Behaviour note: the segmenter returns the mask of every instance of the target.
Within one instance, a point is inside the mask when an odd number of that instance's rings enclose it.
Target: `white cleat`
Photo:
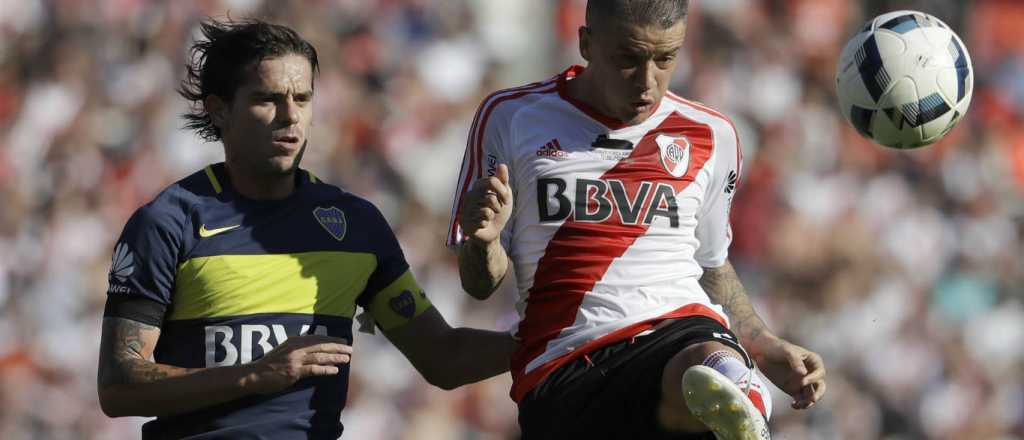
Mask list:
[[[687,369],[683,376],[682,384],[686,403],[691,413],[711,430],[718,440],[770,440],[770,435],[765,418],[744,392],[726,376],[707,366],[696,365]]]

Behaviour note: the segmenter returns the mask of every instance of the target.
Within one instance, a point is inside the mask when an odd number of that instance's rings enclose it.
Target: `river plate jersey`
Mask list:
[[[514,265],[520,298],[518,335],[522,344],[512,360],[512,398],[518,401],[553,369],[598,347],[637,335],[665,318],[701,315],[729,323],[719,306],[712,304],[698,282],[704,268],[724,265],[731,240],[729,210],[739,177],[741,160],[738,139],[732,123],[718,112],[668,93],[647,121],[630,127],[613,121],[567,95],[565,84],[583,70],[577,65],[550,80],[498,92],[487,98],[479,108],[471,130],[454,201],[447,243],[452,247],[466,239],[458,225],[463,195],[478,178],[494,175],[497,164],[508,164],[515,204],[500,240]]]
[[[227,366],[254,362],[289,337],[304,334],[321,334],[352,340],[352,325],[357,305],[363,307],[383,330],[396,328],[431,307],[410,272],[395,236],[377,209],[369,202],[324,183],[305,170],[296,172],[297,190],[284,201],[245,200],[232,189],[223,164],[216,163],[170,186],[131,217],[114,249],[105,316],[122,317],[162,327],[155,353],[155,362],[189,368]],[[336,438],[341,435],[340,413],[345,404],[349,367],[345,364],[338,375],[305,379],[278,394],[249,397],[174,417],[161,417],[143,426],[143,438],[258,438],[279,439]]]

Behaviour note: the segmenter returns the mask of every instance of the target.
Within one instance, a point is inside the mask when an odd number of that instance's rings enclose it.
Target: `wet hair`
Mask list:
[[[192,103],[190,111],[183,115],[188,129],[195,130],[200,137],[210,142],[222,140],[220,130],[213,122],[204,104],[206,97],[214,95],[230,102],[244,80],[248,69],[265,59],[294,54],[303,56],[310,62],[314,76],[319,70],[316,50],[309,42],[300,37],[298,33],[286,26],[269,23],[256,19],[216,21],[212,18],[200,23],[200,29],[205,39],[195,42],[190,49],[190,58],[185,77],[180,84],[179,94]]]
[[[655,24],[664,29],[670,28],[681,20],[685,19],[688,11],[688,0],[588,0],[586,8],[586,21],[588,28],[607,19],[612,18],[628,24],[641,25]]]

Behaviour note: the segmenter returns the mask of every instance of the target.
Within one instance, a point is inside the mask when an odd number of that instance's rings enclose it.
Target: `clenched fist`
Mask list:
[[[460,225],[465,235],[471,239],[484,243],[489,243],[498,239],[502,230],[509,219],[513,208],[513,197],[511,188],[509,184],[509,171],[507,165],[499,163],[494,176],[478,179],[464,196],[461,209]]]

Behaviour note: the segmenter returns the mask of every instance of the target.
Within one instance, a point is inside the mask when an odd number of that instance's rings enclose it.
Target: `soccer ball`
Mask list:
[[[897,11],[881,15],[869,21],[846,45],[841,54],[837,68],[837,88],[839,105],[844,116],[862,135],[883,146],[901,149],[917,148],[937,141],[952,129],[963,116],[970,103],[974,79],[970,57],[962,41],[945,23],[931,15],[915,11]]]

